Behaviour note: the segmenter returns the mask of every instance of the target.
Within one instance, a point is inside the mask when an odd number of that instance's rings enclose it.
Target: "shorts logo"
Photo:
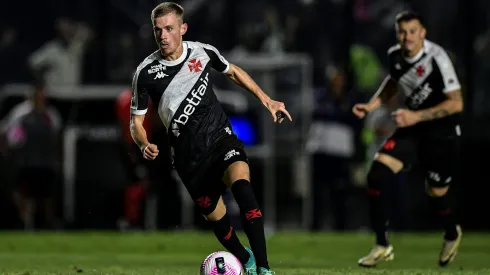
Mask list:
[[[197,199],[196,198],[196,202],[200,208],[207,208],[211,206],[211,200],[210,198],[206,196],[207,197],[201,197]]]
[[[430,179],[435,181],[436,182],[440,182],[441,179],[439,174],[435,172],[431,171],[428,171],[429,175],[429,177]]]
[[[390,139],[391,140],[386,141],[384,145],[383,146],[384,149],[389,151],[394,149],[396,145],[396,142],[394,140]]]
[[[225,161],[226,161],[233,157],[234,156],[240,155],[240,153],[233,149],[234,150],[232,150],[227,153],[226,154],[224,160]]]

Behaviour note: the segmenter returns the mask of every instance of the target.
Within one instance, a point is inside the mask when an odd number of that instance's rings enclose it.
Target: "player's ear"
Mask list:
[[[188,27],[187,23],[183,23],[181,26],[180,31],[182,36],[183,35],[187,32]]]
[[[424,39],[426,36],[426,32],[427,32],[425,27],[422,27],[421,31],[421,35]]]

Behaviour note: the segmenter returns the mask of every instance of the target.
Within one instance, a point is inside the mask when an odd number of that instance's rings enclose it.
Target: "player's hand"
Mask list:
[[[264,104],[271,114],[274,120],[274,122],[277,122],[282,123],[285,118],[284,116],[287,116],[290,121],[292,121],[292,119],[288,111],[286,110],[285,105],[283,102],[275,101],[271,99],[269,101]]]
[[[159,152],[158,147],[154,144],[150,144],[148,145],[144,145],[146,146],[142,148],[142,152],[145,159],[152,160],[153,160],[158,156]]]
[[[352,111],[356,117],[357,117],[360,119],[364,118],[371,110],[369,108],[368,104],[364,104],[360,103],[359,104],[355,104],[352,109]]]
[[[416,124],[420,121],[420,117],[414,112],[406,109],[399,109],[397,110],[391,114],[393,119],[395,122],[397,127],[401,128],[406,127],[408,127]]]

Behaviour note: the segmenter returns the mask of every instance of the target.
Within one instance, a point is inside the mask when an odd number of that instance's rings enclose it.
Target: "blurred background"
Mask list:
[[[395,43],[394,20],[395,14],[408,8],[417,11],[426,19],[429,39],[445,47],[453,59],[462,83],[465,100],[463,147],[458,181],[451,189],[463,227],[472,230],[490,230],[490,220],[484,218],[490,210],[487,200],[490,188],[486,171],[490,147],[490,2],[485,0],[211,0],[176,1],[184,6],[189,30],[183,39],[213,44],[231,62],[245,68],[271,97],[285,102],[294,121],[275,126],[267,111],[251,96],[217,73],[213,86],[231,120],[235,132],[244,140],[251,164],[253,185],[264,211],[268,230],[346,231],[365,230],[369,227],[365,189],[365,176],[376,149],[394,129],[388,113],[399,104],[397,98],[362,121],[354,118],[350,111],[354,103],[369,100],[387,73],[386,49]],[[152,163],[142,160],[128,132],[132,74],[141,60],[156,50],[150,18],[151,8],[163,1],[149,0],[28,0],[9,2],[8,7],[0,10],[0,197],[0,229],[34,230],[38,229],[61,230],[95,229],[100,230],[160,230],[207,229],[206,224],[196,210],[165,154]],[[424,182],[415,163],[410,171],[400,174],[395,185],[398,194],[393,201],[393,229],[401,231],[437,229],[427,210]],[[167,150],[164,127],[151,110],[146,121],[152,142]],[[228,193],[226,197],[229,212],[236,216],[238,209]]]

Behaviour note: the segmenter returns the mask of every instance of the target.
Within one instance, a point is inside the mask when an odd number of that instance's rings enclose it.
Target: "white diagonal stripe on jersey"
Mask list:
[[[411,69],[406,72],[399,80],[399,84],[405,96],[410,96],[415,89],[422,84],[433,71],[433,54],[429,52],[418,62],[413,65]],[[417,69],[421,64],[425,70],[423,76],[417,76]]]
[[[158,109],[159,115],[164,124],[167,129],[170,127],[170,122],[183,101],[202,75],[206,66],[210,59],[204,50],[199,50],[195,49],[191,54],[184,62],[184,64],[178,73],[174,77],[165,90],[160,100]],[[200,72],[191,72],[188,66],[188,61],[195,58],[201,61],[202,68]]]

